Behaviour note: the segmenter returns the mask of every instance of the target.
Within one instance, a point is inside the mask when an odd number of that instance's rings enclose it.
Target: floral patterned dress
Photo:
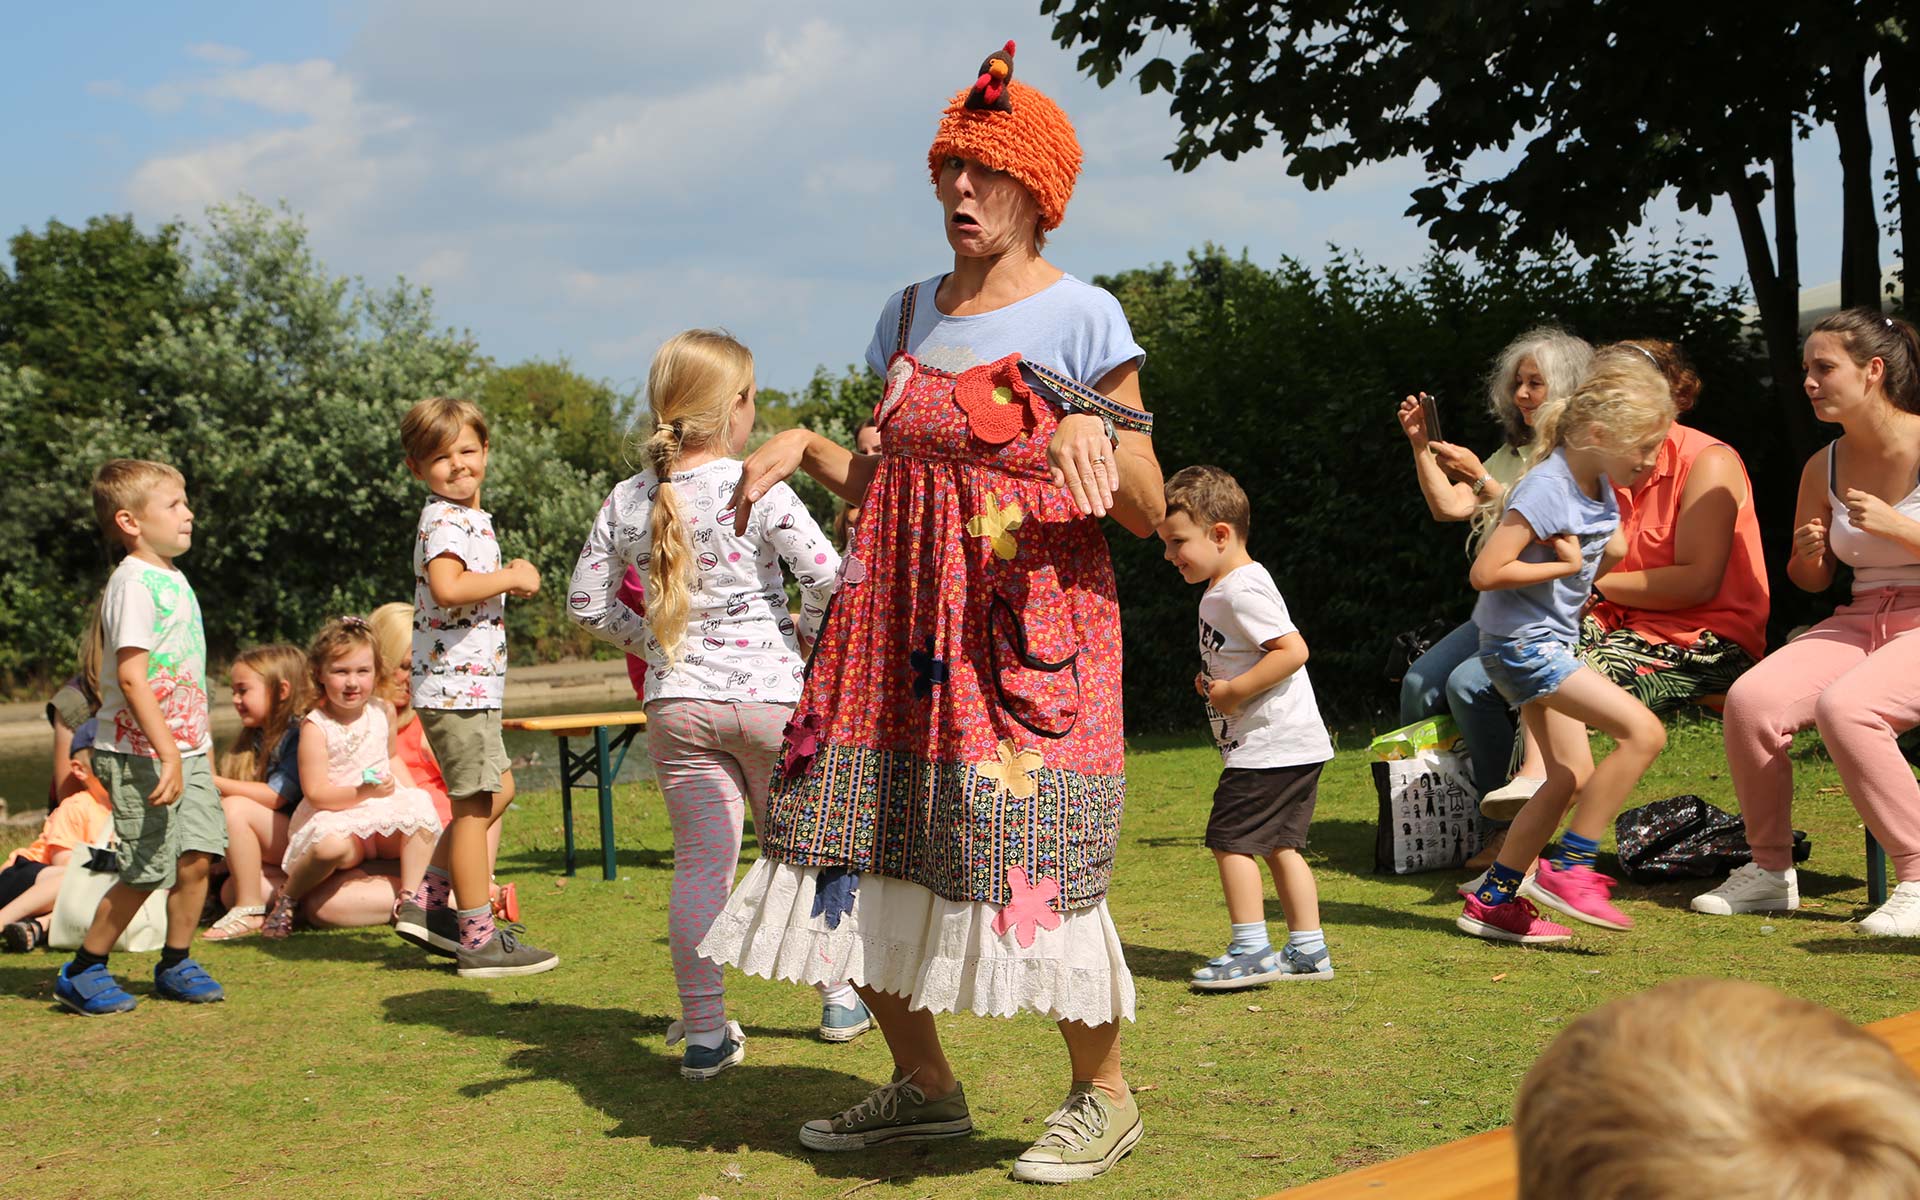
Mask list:
[[[1017,354],[954,375],[920,364],[905,350],[914,293],[909,288],[884,395],[876,409],[884,450],[789,732],[760,838],[764,856],[740,885],[700,950],[751,972],[814,983],[846,979],[910,997],[917,1007],[1005,1015],[1025,1009],[1098,1025],[1133,1013],[1133,988],[1106,905],[1124,799],[1120,630],[1115,582],[1102,531],[1049,476],[1046,449],[1065,409],[1106,414],[1121,426],[1150,432],[1151,419]]]

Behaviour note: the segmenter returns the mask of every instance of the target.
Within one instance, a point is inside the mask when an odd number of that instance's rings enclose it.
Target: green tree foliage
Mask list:
[[[1041,0],[1062,45],[1085,47],[1079,62],[1105,85],[1131,60],[1172,32],[1190,41],[1193,52],[1179,63],[1153,56],[1137,72],[1141,90],[1166,90],[1182,129],[1169,159],[1184,171],[1217,154],[1230,160],[1275,136],[1289,155],[1289,171],[1312,188],[1329,187],[1359,165],[1419,154],[1430,178],[1407,211],[1428,225],[1439,246],[1496,255],[1515,245],[1541,252],[1565,238],[1589,256],[1611,249],[1640,221],[1649,202],[1670,188],[1682,208],[1705,213],[1723,198],[1734,210],[1769,350],[1778,419],[1810,450],[1814,427],[1797,393],[1799,268],[1793,147],[1816,123],[1832,126],[1840,144],[1840,170],[1817,181],[1842,191],[1842,304],[1881,304],[1874,166],[1867,103],[1868,86],[1885,89],[1896,160],[1896,215],[1920,203],[1913,151],[1916,60],[1908,15],[1892,0],[1702,0],[1674,22],[1626,0],[1544,5],[1523,0],[1222,5],[1194,0]],[[1518,141],[1524,152],[1496,160],[1504,169],[1476,179],[1483,152],[1506,150]],[[1773,228],[1761,216],[1771,191]]]
[[[551,428],[562,460],[584,473],[621,478],[638,468],[632,460],[629,432],[640,403],[636,393],[619,391],[608,381],[591,379],[576,372],[565,358],[552,361],[536,359],[491,371],[485,376],[475,399],[492,418]]]
[[[197,261],[183,283],[184,304],[120,356],[127,371],[145,386],[102,393],[95,413],[49,409],[47,377],[29,368],[0,369],[0,427],[12,429],[21,414],[41,414],[58,462],[39,478],[0,477],[0,511],[15,511],[26,494],[37,497],[35,525],[23,532],[33,560],[57,546],[89,547],[87,569],[60,575],[44,588],[0,590],[0,643],[0,672],[15,677],[63,669],[87,599],[102,585],[106,570],[87,495],[93,467],[114,456],[155,457],[181,467],[196,514],[196,546],[182,565],[194,579],[217,655],[266,639],[303,642],[325,617],[411,597],[411,538],[424,491],[402,466],[398,418],[415,400],[434,393],[477,394],[488,366],[468,337],[435,326],[429,293],[399,285],[384,291],[329,275],[312,255],[303,226],[290,216],[247,202],[210,210]],[[485,498],[500,530],[503,553],[527,557],[541,567],[547,591],[538,599],[509,604],[509,632],[520,652],[580,648],[556,598],[608,479],[565,462],[555,431],[517,413],[493,422],[491,463]]]
[[[766,413],[764,407],[761,423],[769,434],[783,428],[804,427],[846,447],[853,446],[855,432],[877,405],[885,382],[864,364],[850,365],[837,377],[821,365],[797,398],[789,398],[784,412]],[[803,473],[797,473],[789,482],[823,528],[830,532],[841,502],[824,487]]]
[[[1142,386],[1156,418],[1155,448],[1165,471],[1210,462],[1231,471],[1253,499],[1251,552],[1273,572],[1311,647],[1316,690],[1331,709],[1352,715],[1390,707],[1393,691],[1382,674],[1394,634],[1435,618],[1464,619],[1470,610],[1464,528],[1433,523],[1415,484],[1408,445],[1393,414],[1401,397],[1421,389],[1437,395],[1447,436],[1486,455],[1501,441],[1488,409],[1485,373],[1504,344],[1529,327],[1550,321],[1595,341],[1643,334],[1682,340],[1708,383],[1693,423],[1729,440],[1748,457],[1767,529],[1790,525],[1798,463],[1757,434],[1750,410],[1761,389],[1734,295],[1712,287],[1704,248],[1683,244],[1633,260],[1610,254],[1584,265],[1564,250],[1469,271],[1437,254],[1411,277],[1401,278],[1340,255],[1317,273],[1289,259],[1272,271],[1208,247],[1186,261],[1100,279],[1118,297],[1148,358]],[[1194,591],[1162,560],[1159,540],[1142,541],[1110,525],[1126,640],[1126,706],[1130,728],[1193,724]],[[1775,624],[1792,623],[1783,603]]]

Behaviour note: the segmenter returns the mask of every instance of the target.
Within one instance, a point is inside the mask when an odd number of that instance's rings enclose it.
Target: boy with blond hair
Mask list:
[[[415,604],[410,698],[444,777],[452,814],[418,894],[403,893],[395,910],[395,932],[410,943],[455,959],[460,977],[494,978],[542,973],[559,965],[558,956],[519,940],[514,932],[496,928],[489,897],[490,869],[488,834],[513,798],[513,783],[500,727],[507,665],[504,597],[536,595],[541,583],[537,569],[524,558],[503,565],[490,514],[479,506],[490,450],[488,425],[479,407],[466,400],[433,396],[414,405],[402,419],[401,437],[408,470],[432,491],[422,511],[414,544]]]
[[[95,514],[104,535],[126,551],[104,589],[100,607],[105,646],[93,771],[110,793],[120,879],[104,895],[78,951],[56,976],[55,995],[68,1009],[89,1016],[129,1012],[138,1002],[120,987],[107,968],[109,952],[154,889],[169,889],[165,945],[153,979],[155,996],[194,1004],[221,1001],[225,991],[187,954],[203,908],[212,860],[226,852],[226,823],[208,756],[211,748],[204,625],[196,595],[173,561],[192,546],[193,519],[179,470],[159,462],[116,458],[100,466],[91,485]]]
[[[1320,924],[1315,879],[1303,856],[1320,774],[1334,753],[1305,668],[1309,651],[1269,573],[1247,553],[1251,510],[1245,493],[1229,473],[1211,465],[1178,471],[1166,484],[1166,516],[1157,529],[1168,559],[1186,582],[1208,584],[1198,607],[1202,672],[1194,679],[1224,763],[1204,841],[1217,860],[1232,929],[1228,950],[1192,972],[1192,986],[1205,990],[1237,990],[1275,981],[1328,980],[1335,974]],[[1272,872],[1289,930],[1288,944],[1275,956],[1266,927],[1260,861]]]
[[[1750,1200],[1907,1200],[1920,1194],[1920,1081],[1887,1044],[1827,1009],[1751,982],[1683,978],[1609,1003],[1573,1021],[1544,1051],[1522,1083],[1515,1111],[1521,1197],[1561,1200],[1690,1200],[1698,1196]]]

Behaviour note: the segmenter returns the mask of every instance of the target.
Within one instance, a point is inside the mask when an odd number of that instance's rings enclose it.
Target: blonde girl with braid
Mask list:
[[[708,1079],[743,1060],[743,1034],[725,1014],[722,968],[695,951],[732,886],[747,810],[762,822],[771,775],[805,674],[803,653],[817,633],[839,579],[840,557],[792,489],[781,483],[754,506],[744,533],[735,533],[735,514],[728,503],[741,478],[740,454],[753,430],[755,387],[751,351],[725,332],[692,329],[669,340],[656,353],[647,380],[652,429],[640,448],[641,471],[617,485],[602,506],[572,575],[567,606],[575,620],[620,649],[645,658],[649,753],[669,811],[675,843],[669,937],[683,1011],[667,1038],[687,1042],[680,1073],[690,1080]],[[870,1028],[870,1017],[850,986],[822,985],[821,1037],[846,1042]],[[646,613],[635,612],[617,596],[627,566],[645,576]],[[797,621],[789,612],[782,561],[801,586],[801,610]]]

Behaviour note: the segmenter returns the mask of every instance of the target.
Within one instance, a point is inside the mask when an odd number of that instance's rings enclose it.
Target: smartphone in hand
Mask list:
[[[1421,393],[1419,398],[1423,427],[1427,441],[1433,442],[1445,441],[1441,429],[1437,412],[1437,403],[1431,395]]]

